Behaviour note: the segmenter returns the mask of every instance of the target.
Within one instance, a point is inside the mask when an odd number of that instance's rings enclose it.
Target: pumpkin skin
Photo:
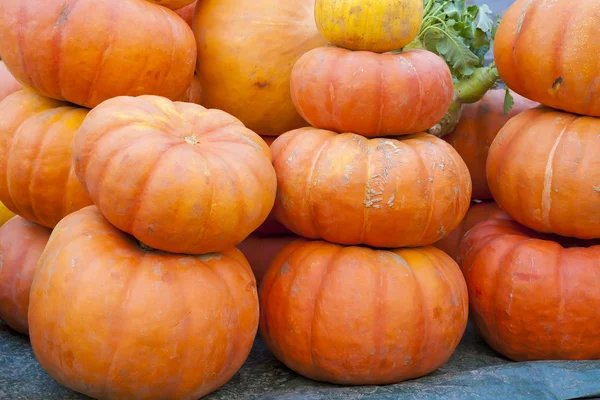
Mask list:
[[[191,28],[193,23],[193,19],[195,7],[197,1],[194,1],[194,2],[186,6],[176,10],[174,11],[182,18],[183,18],[190,27]]]
[[[30,290],[38,260],[48,241],[51,230],[34,223],[30,222],[19,216],[16,216],[0,227],[0,260],[2,260],[2,268],[0,268],[0,318],[10,327],[16,331],[28,335],[28,310]]]
[[[72,154],[72,145],[76,132],[89,110],[65,105],[64,103],[42,97],[28,90],[22,90],[12,94],[0,102],[0,200],[8,209],[30,221],[52,229],[64,216],[93,203],[73,171]]]
[[[199,51],[196,70],[204,91],[204,103],[206,107],[224,110],[239,119],[249,128],[261,135],[276,136],[290,130],[308,125],[296,110],[290,96],[290,74],[294,64],[302,54],[311,49],[324,45],[328,42],[319,34],[314,21],[314,0],[203,0],[197,3],[194,20],[194,31]]]
[[[185,7],[195,2],[195,0],[145,0],[153,4],[159,5],[168,8],[172,10],[177,10]]]
[[[263,223],[272,209],[276,193],[276,179],[268,145],[256,134],[243,126],[239,120],[220,110],[209,110],[197,104],[171,101],[157,96],[116,97],[106,101],[91,111],[80,128],[73,146],[73,151],[77,175],[104,216],[116,227],[134,236],[148,246],[173,253],[200,254],[225,250],[238,244]]]
[[[179,101],[187,102],[191,103],[200,104],[202,103],[202,87],[200,82],[196,75],[191,83],[185,92],[178,100]]]
[[[472,320],[488,344],[498,352],[515,361],[600,359],[600,320],[597,315],[600,304],[600,286],[596,285],[599,275],[600,241],[580,241],[562,237],[537,233],[515,222],[505,213],[500,213],[472,228],[466,235],[461,243],[458,258],[468,286]]]
[[[259,286],[266,272],[277,255],[283,248],[293,241],[299,239],[297,235],[277,236],[269,236],[254,233],[240,243],[237,247],[244,255],[248,261],[252,269]]]
[[[455,148],[467,165],[472,179],[472,200],[489,200],[493,199],[488,186],[486,175],[486,165],[489,148],[497,134],[508,120],[521,112],[539,105],[515,93],[511,93],[514,99],[514,104],[508,114],[504,115],[504,101],[505,91],[501,89],[495,89],[487,92],[481,100],[475,103],[465,105],[458,123],[453,132],[443,138]]]
[[[313,239],[321,238],[330,242],[348,245],[363,244],[375,247],[411,247],[431,244],[445,236],[457,227],[469,208],[471,193],[471,183],[467,167],[453,148],[441,139],[424,133],[391,139],[368,139],[352,133],[337,134],[333,132],[311,128],[301,128],[278,137],[271,147],[278,182],[274,213],[277,219],[295,234]]]
[[[464,235],[475,225],[487,219],[492,215],[501,210],[494,201],[487,201],[489,202],[472,203],[463,219],[460,223],[449,235],[434,243],[433,246],[443,251],[455,260],[456,258],[460,243]]]
[[[395,135],[416,133],[428,129],[440,121],[450,106],[453,94],[452,78],[448,66],[440,57],[426,50],[412,50],[396,54],[382,54],[360,51],[352,51],[335,47],[321,47],[305,53],[294,66],[291,77],[291,95],[298,112],[314,127],[341,132],[353,132],[367,137]]]
[[[528,110],[512,118],[500,131],[490,147],[487,163],[487,178],[490,190],[498,205],[505,210],[518,222],[537,231],[585,239],[600,238],[600,219],[598,215],[600,204],[600,119],[580,116],[541,107]]]
[[[22,85],[18,82],[6,67],[3,61],[0,60],[0,101],[9,95],[21,89],[22,89]]]
[[[195,256],[188,256],[145,250],[132,238],[111,225],[93,205],[68,216],[57,225],[40,259],[31,290],[29,313],[30,337],[35,357],[48,374],[64,386],[94,398],[111,399],[133,398],[143,400],[174,399],[197,399],[223,385],[237,371],[248,356],[256,334],[258,322],[258,303],[255,279],[244,256],[235,247],[224,252]]]
[[[596,24],[587,22],[599,20],[600,16],[600,3],[594,0],[579,0],[575,8],[570,0],[543,1],[539,0],[517,0],[507,10],[497,30],[494,42],[494,57],[500,78],[513,90],[525,97],[550,107],[582,115],[600,116],[600,77],[595,58],[589,54],[597,54],[600,48],[597,38],[598,33]]]
[[[424,9],[422,0],[315,0],[315,19],[319,32],[333,45],[356,51],[368,51],[381,53],[400,49],[411,42],[417,35],[422,24]]]
[[[468,309],[467,291],[463,276],[455,262],[443,252],[431,246],[416,249],[374,250],[364,247],[345,247],[321,241],[298,240],[285,247],[277,256],[260,286],[260,334],[270,351],[291,369],[311,379],[346,385],[373,384],[389,384],[423,376],[435,370],[448,360],[461,339],[467,323]]]
[[[2,203],[0,201],[0,227],[4,225],[5,223],[16,215],[11,211]]]
[[[193,34],[187,24],[172,11],[141,0],[34,0],[24,2],[20,0],[3,0],[3,16],[0,20],[0,52],[5,63],[16,79],[45,96],[92,108],[107,99],[122,95],[154,94],[174,99],[182,95],[193,78],[196,50]]]

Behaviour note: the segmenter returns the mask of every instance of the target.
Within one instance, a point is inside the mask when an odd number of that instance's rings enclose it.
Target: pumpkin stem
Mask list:
[[[186,142],[190,144],[195,145],[199,143],[199,141],[196,137],[192,135],[193,136],[188,136],[184,137],[184,139]]]

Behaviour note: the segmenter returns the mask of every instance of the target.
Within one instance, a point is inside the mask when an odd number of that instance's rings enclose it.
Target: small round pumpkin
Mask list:
[[[525,97],[550,107],[578,114],[600,117],[600,73],[595,55],[600,52],[600,45],[596,21],[600,20],[600,2],[593,0],[579,0],[575,2],[571,0],[517,0],[508,8],[499,25],[494,40],[494,57],[500,77],[511,89]]]
[[[409,247],[429,245],[444,237],[457,227],[470,206],[471,183],[467,167],[453,148],[443,140],[425,133],[392,138],[368,139],[352,133],[338,134],[334,132],[312,128],[302,128],[279,136],[271,146],[277,178],[277,196],[273,212],[278,220],[295,234],[314,239],[320,238],[331,242],[348,245],[363,244],[376,247]]]
[[[172,11],[141,0],[3,0],[0,22],[0,53],[7,66],[18,80],[45,96],[70,102],[90,108],[94,107],[104,100],[121,95],[132,95],[153,94],[175,99],[182,95],[192,80],[196,56],[196,48],[193,33],[187,24]]]
[[[0,60],[0,101],[9,95],[21,89],[22,89],[22,84],[18,82],[7,68],[3,61]]]
[[[17,332],[28,335],[28,309],[31,286],[38,261],[45,247],[50,236],[51,230],[34,223],[30,222],[19,216],[16,216],[0,227],[0,319]]]
[[[480,222],[484,221],[494,214],[501,210],[494,201],[472,203],[467,213],[461,222],[449,235],[434,243],[433,245],[443,251],[455,260],[456,258],[460,243],[465,234],[473,227]]]
[[[434,53],[424,50],[412,50],[395,54],[380,54],[362,51],[352,51],[335,47],[320,47],[305,53],[294,66],[291,77],[291,95],[298,112],[314,127],[341,132],[351,132],[370,137],[417,133],[428,129],[440,121],[448,109],[453,95],[452,76],[446,63]]]
[[[77,175],[104,216],[116,227],[131,234],[145,244],[154,248],[175,253],[199,254],[225,250],[238,244],[265,221],[273,206],[276,192],[276,179],[268,145],[257,135],[232,116],[220,110],[208,109],[196,104],[172,101],[158,96],[116,97],[106,101],[91,111],[79,130],[73,146]]]
[[[597,314],[600,307],[600,287],[597,283],[599,275],[600,241],[580,241],[554,235],[541,234],[528,229],[514,221],[505,213],[499,213],[472,228],[463,239],[459,252],[458,259],[467,282],[472,320],[488,344],[501,354],[515,361],[550,360],[579,360],[600,359],[600,319]]]
[[[235,247],[221,253],[190,256],[152,251],[110,224],[93,205],[66,217],[56,226],[40,259],[31,289],[29,312],[30,338],[35,357],[48,374],[64,386],[97,399],[197,399],[219,388],[234,375],[248,356],[256,334],[259,316],[256,282],[249,265],[242,254]]]
[[[300,56],[309,50],[328,43],[319,33],[314,20],[314,0],[202,0],[197,3],[193,25],[197,43],[198,57],[196,70],[204,91],[204,105],[209,108],[221,109],[240,119],[246,126],[261,135],[276,136],[290,130],[309,125],[296,111],[290,95],[290,74],[293,66]]]
[[[330,42],[337,46],[356,51],[361,50],[381,53],[400,49],[411,42],[418,34],[422,24],[424,12],[423,0],[315,0],[315,21],[320,33]]]
[[[505,210],[518,222],[534,230],[585,239],[600,238],[600,119],[580,116],[543,107],[525,111],[509,120],[495,138],[490,148],[487,163],[487,179],[491,193],[500,207]]]
[[[244,255],[248,261],[253,271],[258,285],[261,282],[266,272],[279,252],[292,241],[299,239],[297,235],[277,236],[271,236],[254,233],[241,242],[237,247]]]
[[[460,341],[466,326],[468,314],[467,288],[460,270],[454,261],[443,252],[431,246],[413,249],[377,250],[357,246],[345,247],[321,241],[296,240],[279,252],[260,285],[260,334],[271,352],[292,370],[311,379],[347,385],[374,384],[389,384],[423,376],[435,370],[447,361]]]
[[[514,104],[508,114],[504,114],[504,107],[505,89],[495,89],[487,92],[481,100],[475,103],[465,105],[458,123],[454,130],[442,138],[454,147],[465,162],[469,170],[472,181],[472,200],[489,200],[493,198],[489,190],[486,175],[486,165],[489,148],[497,134],[510,118],[528,109],[538,106],[539,104],[529,100],[515,93],[511,93],[514,99]]]
[[[190,5],[196,1],[197,0],[145,0],[153,4],[159,5],[168,8],[172,10],[178,10],[185,7]]]
[[[191,28],[193,23],[193,19],[195,8],[197,1],[195,0],[192,3],[186,6],[176,10],[174,11],[182,18],[183,18],[190,27]]]
[[[0,201],[10,210],[28,220],[52,229],[65,215],[93,203],[73,171],[72,154],[72,145],[77,131],[89,110],[72,106],[40,96],[29,90],[22,90],[12,94],[0,102]]]

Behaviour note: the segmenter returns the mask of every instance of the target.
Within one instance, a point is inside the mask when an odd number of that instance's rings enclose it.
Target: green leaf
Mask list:
[[[508,115],[514,104],[514,99],[508,87],[505,87],[504,109],[504,115]]]
[[[467,76],[472,74],[475,69],[480,63],[480,59],[469,48],[465,43],[462,37],[458,36],[451,31],[448,31],[446,35],[441,35],[436,38],[435,48],[439,54],[443,56],[443,57],[451,67],[462,75]]]
[[[494,23],[490,16],[494,14],[487,5],[484,4],[479,7],[479,13],[478,17],[477,28],[478,28],[485,32],[491,32],[494,26]]]

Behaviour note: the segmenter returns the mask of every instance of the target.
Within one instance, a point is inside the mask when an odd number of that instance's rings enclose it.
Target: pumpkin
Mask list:
[[[517,0],[508,8],[497,30],[494,42],[494,59],[501,79],[514,91],[525,97],[553,108],[584,115],[600,116],[600,74],[597,67],[596,58],[590,55],[597,54],[600,48],[597,25],[593,21],[600,19],[600,2],[593,0],[580,0],[575,3],[571,0]]]
[[[104,216],[116,227],[132,235],[150,247],[174,253],[200,254],[225,250],[238,244],[265,221],[273,206],[276,192],[276,179],[268,145],[256,134],[245,127],[239,120],[220,110],[209,110],[197,104],[171,101],[157,96],[116,97],[106,101],[91,111],[80,128],[73,145],[76,174]]]
[[[299,237],[295,235],[279,236],[269,236],[254,233],[241,242],[237,247],[244,255],[248,261],[259,285],[275,257],[286,245],[293,241],[298,239]]]
[[[74,211],[91,204],[91,200],[74,173],[72,159],[72,145],[76,132],[89,110],[72,106],[40,96],[29,90],[21,90],[10,95],[0,103],[0,201],[11,211],[30,221],[52,229],[60,219]]]
[[[271,147],[277,178],[277,196],[274,208],[275,217],[291,231],[301,236],[348,245],[364,244],[376,247],[411,247],[431,244],[444,237],[457,227],[469,208],[471,193],[471,183],[467,167],[453,148],[441,139],[424,133],[394,138],[368,139],[352,133],[337,134],[333,132],[311,128],[301,128],[287,133],[277,138]]]
[[[458,256],[468,287],[472,320],[488,344],[498,352],[514,361],[549,360],[577,360],[600,359],[600,320],[597,315],[600,304],[600,286],[596,284],[599,277],[600,241],[585,241],[538,233],[528,229],[514,221],[505,213],[500,213],[472,228],[463,239]]]
[[[351,132],[370,137],[417,133],[431,127],[441,120],[450,105],[453,94],[452,76],[444,60],[433,53],[425,50],[413,50],[395,54],[382,54],[360,51],[352,51],[335,47],[320,47],[312,50],[303,55],[294,66],[291,76],[291,97],[298,111],[313,127],[341,132]]]
[[[152,251],[110,224],[93,205],[66,217],[56,226],[40,259],[31,289],[29,312],[30,338],[35,357],[50,376],[66,387],[96,399],[197,399],[221,386],[234,375],[248,356],[256,334],[259,315],[255,278],[244,256],[235,247],[220,253],[191,256]]]
[[[0,20],[0,53],[7,66],[18,80],[45,96],[70,102],[90,108],[94,107],[104,100],[121,95],[153,94],[175,99],[182,95],[193,78],[196,49],[193,33],[187,24],[173,12],[142,0],[3,0],[2,8],[3,16]]]
[[[443,252],[431,246],[413,249],[379,250],[355,246],[345,247],[321,241],[298,240],[285,247],[276,257],[260,285],[260,334],[270,351],[289,368],[310,379],[346,385],[372,384],[389,384],[423,376],[435,370],[447,361],[460,341],[466,326],[468,314],[467,288],[460,270],[454,261]]]
[[[433,244],[436,247],[443,251],[454,259],[456,258],[460,243],[463,237],[472,227],[488,218],[495,213],[500,211],[500,207],[493,201],[472,203],[463,219],[460,223],[450,234]]]
[[[153,4],[159,5],[173,10],[178,10],[185,7],[190,5],[196,1],[194,0],[145,0]]]
[[[319,33],[314,21],[314,0],[202,0],[197,3],[194,20],[194,29],[198,50],[197,71],[204,93],[204,105],[209,108],[221,109],[237,117],[248,127],[261,135],[276,136],[287,131],[308,125],[296,110],[290,96],[290,75],[293,65],[302,54],[311,49],[328,43]]]
[[[202,102],[202,87],[198,78],[195,76],[190,85],[182,96],[177,100],[180,101],[199,104],[203,103]]]
[[[600,136],[600,119],[580,116],[542,107],[528,110],[512,118],[500,131],[490,147],[487,163],[487,178],[490,190],[498,205],[505,210],[518,222],[537,231],[585,239],[600,238]]]
[[[27,335],[29,330],[28,325],[28,310],[30,290],[38,260],[43,251],[50,236],[51,230],[26,220],[20,216],[16,216],[0,227],[0,258],[1,262],[0,275],[0,319],[17,332]]]
[[[514,99],[514,103],[508,114],[504,114],[504,107],[505,89],[495,89],[487,92],[481,100],[475,103],[465,105],[458,123],[454,130],[449,135],[442,137],[455,148],[467,165],[472,179],[472,200],[491,200],[492,196],[489,190],[486,177],[486,164],[489,148],[493,140],[499,131],[509,119],[523,111],[539,105],[515,93],[511,93]]]
[[[337,46],[352,50],[361,50],[381,53],[400,49],[411,42],[418,34],[423,21],[424,9],[422,0],[315,0],[315,20],[319,31],[328,41]]]
[[[2,226],[9,220],[15,216],[15,214],[11,211],[1,202],[0,203],[0,227]]]
[[[195,8],[197,1],[193,1],[192,3],[186,6],[176,10],[175,11],[180,17],[184,19],[189,26],[192,27],[193,19]]]
[[[21,89],[22,85],[17,81],[11,73],[6,67],[3,61],[0,60],[0,101],[9,95]]]

